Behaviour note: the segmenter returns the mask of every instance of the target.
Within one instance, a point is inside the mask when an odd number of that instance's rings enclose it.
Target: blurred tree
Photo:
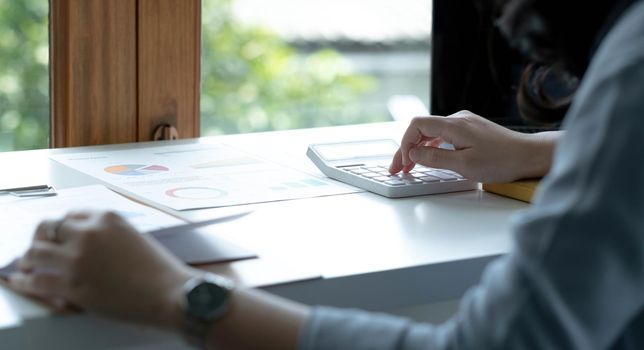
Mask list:
[[[356,102],[362,96],[376,87],[377,79],[353,73],[350,63],[334,50],[325,49],[303,56],[268,29],[255,26],[244,26],[233,17],[231,0],[205,0],[203,4],[201,114],[202,135],[209,135],[300,128],[381,121],[387,120],[387,116],[375,116],[364,113]]]
[[[327,48],[304,56],[266,28],[244,26],[235,20],[232,11],[231,0],[204,0],[203,5],[203,46],[201,111],[202,115],[202,134],[210,135],[360,123],[387,120],[387,116],[369,115],[355,101],[376,88],[377,80],[372,77],[353,73],[350,62],[333,50]],[[49,119],[49,91],[48,0],[2,0],[0,4],[0,151],[42,148],[48,147]]]
[[[0,151],[42,148],[48,147],[49,119],[49,83],[48,66],[49,60],[48,37],[48,0],[2,0],[0,4]]]

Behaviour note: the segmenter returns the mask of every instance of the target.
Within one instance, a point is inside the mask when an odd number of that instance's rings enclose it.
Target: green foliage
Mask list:
[[[376,80],[371,77],[353,73],[350,63],[334,50],[325,49],[303,56],[269,30],[254,26],[244,26],[235,19],[232,13],[230,0],[207,0],[203,2],[202,61],[202,95],[201,102],[202,124],[202,135],[222,134],[300,128],[379,121],[361,111],[359,105],[355,103],[362,96],[376,87]]]
[[[48,64],[49,59],[48,40],[48,1],[40,0],[0,0],[0,150],[44,148],[48,146],[49,116],[49,87]]]
[[[203,135],[223,134],[359,123],[386,120],[386,116],[374,116],[365,111],[357,101],[367,93],[376,89],[376,78],[354,73],[349,62],[334,50],[326,49],[306,55],[300,54],[276,35],[265,28],[244,26],[234,19],[231,8],[231,0],[205,0],[203,4],[203,30],[202,97],[201,102]],[[42,148],[48,147],[49,119],[49,95],[48,0],[6,0],[0,2],[0,151]]]

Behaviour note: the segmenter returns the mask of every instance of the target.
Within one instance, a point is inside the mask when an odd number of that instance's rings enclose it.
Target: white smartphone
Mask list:
[[[342,182],[386,197],[397,198],[478,189],[479,183],[464,178],[459,174],[449,170],[430,168],[418,165],[408,174],[402,174],[390,175],[388,169],[392,158],[399,146],[393,139],[378,139],[350,142],[313,144],[308,147],[307,155],[322,172],[329,177]]]

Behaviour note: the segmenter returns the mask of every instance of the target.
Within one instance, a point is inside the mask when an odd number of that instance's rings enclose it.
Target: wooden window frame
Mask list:
[[[154,131],[163,124],[175,127],[180,138],[199,137],[201,0],[50,0],[51,110],[50,147],[65,147],[145,141],[153,140]]]

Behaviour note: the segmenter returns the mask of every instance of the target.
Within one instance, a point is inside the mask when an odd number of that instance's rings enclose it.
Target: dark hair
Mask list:
[[[535,63],[530,63],[524,68],[517,92],[517,105],[520,115],[525,119],[535,124],[558,125],[565,116],[574,96],[580,80],[566,71],[555,65],[542,65]]]
[[[588,1],[574,0],[496,0],[500,15],[496,25],[513,46],[523,53],[533,63],[526,66],[518,90],[517,99],[519,110],[524,118],[541,123],[552,124],[561,120],[567,111],[579,81],[583,77],[595,49],[599,42],[621,14],[634,0],[613,1],[609,0],[594,1],[591,5]]]

